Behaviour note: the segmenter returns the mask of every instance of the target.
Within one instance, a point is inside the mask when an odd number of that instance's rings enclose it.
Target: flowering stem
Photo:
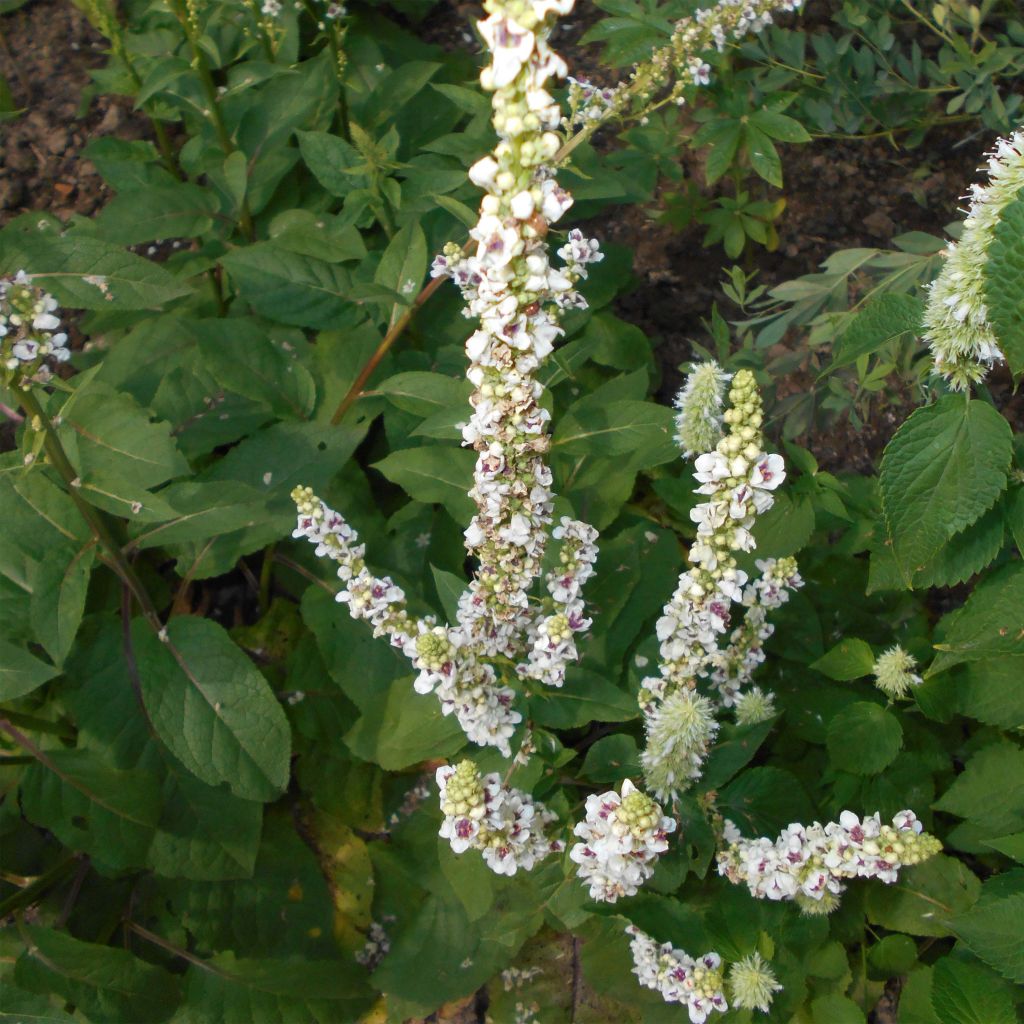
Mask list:
[[[107,563],[131,591],[146,617],[158,632],[163,627],[156,610],[145,588],[122,551],[121,547],[101,512],[83,499],[79,493],[79,476],[69,459],[51,421],[30,389],[18,391],[20,401],[33,428],[43,430],[45,447],[51,463],[67,485],[67,491],[98,542],[105,551]]]

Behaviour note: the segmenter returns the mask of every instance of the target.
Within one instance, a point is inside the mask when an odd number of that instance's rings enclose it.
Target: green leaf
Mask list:
[[[431,571],[441,605],[448,622],[453,623],[458,622],[458,611],[460,599],[466,591],[466,581],[452,573],[447,572],[431,565]]]
[[[148,853],[148,864],[157,874],[167,878],[219,881],[251,877],[255,865],[262,825],[262,804],[237,798],[224,789],[207,786],[168,759],[161,816]]]
[[[27,651],[4,640],[0,640],[0,702],[7,702],[31,693],[53,678],[60,674],[58,669],[48,664]]]
[[[269,227],[270,239],[292,252],[334,262],[363,259],[366,255],[365,245],[357,228],[340,217],[303,209],[286,210],[274,218]]]
[[[795,554],[805,546],[813,534],[816,522],[813,502],[805,496],[793,496],[784,492],[776,492],[774,504],[764,515],[758,516],[753,530],[757,544],[758,557],[787,557]]]
[[[833,348],[833,362],[823,373],[822,377],[840,367],[852,364],[863,355],[874,353],[890,342],[909,332],[920,331],[924,307],[923,301],[913,296],[899,293],[884,293],[870,299],[856,315],[846,321],[846,328],[836,341]]]
[[[18,960],[15,970],[16,983],[31,991],[46,994],[56,993],[74,1005],[96,1024],[124,1024],[128,1021],[149,1024],[166,1020],[174,1011],[180,997],[178,980],[171,974],[130,954],[126,950],[77,940],[65,933],[39,927],[31,927],[27,930],[32,942]]]
[[[363,709],[362,715],[344,737],[345,743],[357,758],[375,763],[390,771],[399,771],[427,759],[451,757],[465,745],[465,737],[454,715],[444,716],[435,695],[416,693],[408,676],[393,680],[383,699],[379,698]]]
[[[148,187],[144,189],[122,191],[104,206],[95,223],[102,238],[119,245],[134,245],[150,241],[199,236],[210,231],[219,207],[211,190],[186,182],[178,182],[172,185]]]
[[[397,374],[384,380],[377,388],[398,408],[422,417],[427,417],[452,406],[465,407],[472,387],[467,381],[438,373],[419,371],[410,371]]]
[[[876,775],[895,759],[903,745],[903,731],[898,719],[892,714],[873,702],[859,701],[847,706],[834,715],[828,726],[826,742],[831,762],[836,768],[858,775]]]
[[[984,265],[985,295],[989,319],[1001,350],[1006,357],[1011,371],[1015,376],[1024,373],[1024,292],[1020,286],[1024,276],[1024,195],[1019,195],[1004,207],[996,224],[992,240],[987,251],[988,259]]]
[[[424,503],[443,503],[457,523],[466,522],[473,513],[474,505],[467,493],[471,485],[475,454],[471,451],[450,446],[430,445],[422,447],[405,449],[393,452],[372,466],[390,480],[403,488],[410,497]]]
[[[221,260],[242,296],[256,312],[274,321],[297,326],[327,329],[346,322],[345,315],[350,315],[355,294],[349,272],[336,264],[293,252],[274,242],[259,242],[227,252]]]
[[[939,586],[952,586],[965,582],[992,562],[1003,548],[1005,530],[1003,506],[1005,498],[1001,498],[999,502],[971,526],[950,538],[928,562],[914,578],[915,587],[922,589]]]
[[[11,276],[21,268],[30,273],[34,283],[53,293],[62,306],[95,310],[126,310],[154,308],[190,293],[187,285],[178,281],[164,268],[98,238],[70,233],[58,236],[51,232],[28,234],[9,231],[0,232],[0,274]]]
[[[821,658],[811,664],[810,668],[820,672],[832,679],[840,681],[849,681],[871,675],[874,667],[875,657],[871,647],[865,641],[855,638],[850,638],[840,642]]]
[[[43,761],[30,767],[22,780],[22,805],[29,820],[54,832],[67,847],[89,853],[98,861],[115,869],[136,868],[144,865],[149,844],[160,813],[160,792],[157,777],[148,771],[122,771],[110,767],[91,751],[83,749],[52,749],[45,752]]]
[[[78,549],[70,545],[55,546],[47,556],[35,564],[28,577],[32,591],[30,614],[35,636],[56,664],[61,665],[72,645],[83,615],[89,582],[95,559],[95,544],[91,542]]]
[[[776,149],[770,138],[751,123],[747,123],[744,134],[744,139],[750,161],[750,166],[759,177],[780,189],[783,183],[781,162]]]
[[[337,136],[328,132],[298,131],[297,136],[303,161],[319,182],[332,195],[343,199],[353,189],[366,187],[369,179],[363,171],[355,171],[356,168],[365,168],[365,162],[354,146]]]
[[[1016,729],[1024,726],[1024,657],[1010,657],[993,658],[971,663],[966,666],[964,678],[959,680],[957,688],[961,713],[985,723],[1007,729]]]
[[[755,125],[763,132],[775,140],[787,143],[801,143],[811,141],[811,137],[800,122],[786,115],[764,108],[752,112],[749,116],[749,122]]]
[[[901,872],[898,881],[890,886],[869,886],[865,900],[865,911],[870,922],[888,929],[913,935],[941,937],[951,934],[949,923],[956,915],[964,913],[977,901],[981,888],[979,880],[962,862],[952,857],[938,855],[919,865]]]
[[[635,699],[597,673],[580,669],[570,670],[566,683],[562,689],[549,689],[530,696],[530,714],[535,723],[551,728],[574,728],[594,722],[623,722],[639,717],[639,710]]]
[[[1014,1024],[1018,1020],[1010,994],[1005,988],[994,985],[988,972],[971,963],[945,957],[936,963],[932,975],[932,1007],[942,1024]]]
[[[864,1017],[864,1009],[847,997],[837,994],[831,994],[815,998],[811,1003],[811,1015],[813,1024],[862,1024]]]
[[[723,814],[733,820],[745,835],[771,834],[791,822],[808,820],[814,816],[813,807],[802,784],[791,772],[773,767],[756,767],[744,771],[720,792],[718,805]]]
[[[939,652],[927,674],[932,675],[959,663],[977,661],[989,658],[1024,654],[1024,631],[1020,611],[1024,604],[1024,564],[1010,564],[976,588],[963,607],[956,613],[943,643],[934,645]]]
[[[309,371],[293,356],[289,355],[264,327],[248,319],[232,318],[196,324],[199,349],[204,368],[226,389],[266,405],[280,416],[306,419],[312,411],[316,400],[315,384]]]
[[[630,464],[638,468],[646,468],[678,459],[678,449],[673,438],[674,419],[672,409],[648,402],[627,399],[603,404],[585,400],[563,415],[555,431],[552,448],[556,453],[571,455],[631,456]]]
[[[301,959],[236,959],[231,952],[223,952],[207,960],[204,967],[190,966],[185,977],[185,997],[173,1020],[175,1024],[277,1024],[303,1021],[312,1024],[341,1024],[355,1021],[372,1001],[363,969],[351,958],[328,961],[309,961]]]
[[[985,747],[973,755],[963,771],[944,794],[933,806],[937,809],[965,818],[984,831],[984,838],[1000,836],[1024,828],[1024,751],[1011,742],[1001,742]]]
[[[375,282],[405,298],[406,302],[410,303],[421,287],[427,267],[428,259],[426,236],[417,221],[412,221],[398,231],[390,241],[382,256],[374,276]],[[397,308],[392,316],[392,323],[399,312]]]
[[[266,681],[223,629],[211,620],[179,615],[166,626],[167,641],[160,641],[140,619],[132,629],[143,701],[155,731],[183,765],[197,777],[211,786],[226,782],[233,795],[250,800],[272,800],[285,789],[289,777],[290,733],[287,719]]]
[[[641,774],[640,758],[636,740],[624,734],[618,734],[601,738],[588,749],[580,774],[586,779],[601,783],[617,783],[627,778],[636,778]]]
[[[1006,485],[1006,475],[1012,455],[1010,426],[991,406],[979,400],[967,401],[960,395],[948,395],[931,406],[916,410],[897,432],[883,454],[880,477],[883,509],[895,557],[906,583],[911,586],[915,575],[950,537],[964,529],[990,509]]]

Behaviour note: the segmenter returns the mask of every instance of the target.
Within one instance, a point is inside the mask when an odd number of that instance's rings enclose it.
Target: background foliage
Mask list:
[[[317,6],[284,10],[271,25],[256,7],[226,1],[194,8],[173,1],[127,4],[121,26],[104,6],[86,8],[111,45],[95,89],[131,96],[158,124],[151,141],[97,140],[87,151],[114,195],[95,220],[25,213],[0,231],[0,274],[24,268],[80,318],[74,373],[56,382],[44,409],[70,465],[62,467],[31,409],[0,460],[0,777],[2,1014],[58,1021],[403,1021],[486,986],[491,1016],[501,1023],[535,1002],[546,1020],[678,1020],[678,1012],[635,984],[623,919],[687,949],[770,956],[784,985],[769,1019],[833,1024],[864,1019],[890,978],[904,978],[899,1019],[906,1024],[1001,1024],[1019,1019],[1024,897],[1024,564],[1024,442],[998,411],[1002,392],[952,396],[927,377],[916,329],[942,240],[913,233],[886,252],[838,251],[821,273],[765,291],[734,267],[725,290],[744,317],[730,324],[715,309],[702,345],[732,367],[752,366],[770,394],[780,376],[776,344],[795,335],[818,360],[818,384],[771,407],[793,477],[757,530],[758,556],[797,555],[808,586],[780,610],[763,681],[778,693],[779,718],[756,727],[724,727],[704,777],[681,806],[682,836],[644,894],[611,910],[594,905],[558,862],[506,880],[440,842],[430,764],[459,755],[465,738],[432,700],[416,696],[405,664],[338,609],[327,576],[292,530],[291,488],[308,483],[356,524],[378,562],[426,610],[450,617],[465,571],[462,536],[473,457],[455,441],[468,390],[454,288],[420,302],[430,257],[475,219],[465,167],[493,144],[470,50],[444,50],[419,38],[428,0],[358,5],[338,23]],[[951,118],[993,134],[1020,119],[1021,19],[1003,7],[854,1],[790,21],[713,60],[715,78],[688,131],[673,110],[577,146],[566,174],[579,220],[654,201],[666,182],[681,182],[680,145],[706,153],[706,179],[691,211],[730,257],[775,240],[783,148],[820,136],[884,132],[910,146]],[[651,628],[681,569],[695,495],[671,437],[672,412],[652,399],[664,369],[650,338],[616,314],[615,297],[630,287],[630,251],[608,245],[544,381],[555,424],[551,461],[562,503],[603,531],[592,641],[564,689],[529,699],[538,752],[511,780],[571,820],[586,793],[639,774],[636,690],[656,647]],[[714,839],[705,817],[710,803],[749,832],[772,833],[792,821],[914,807],[947,850],[889,887],[853,887],[833,918],[808,918],[712,880]],[[866,418],[898,373],[921,381],[928,399],[894,434],[876,477],[820,469],[813,429]],[[609,0],[589,33],[613,67],[642,59],[686,5]],[[1023,371],[1021,196],[1008,213],[990,276],[991,305],[1014,375]],[[873,656],[897,641],[929,668],[911,703],[896,709],[870,684]],[[373,921],[387,932],[391,952],[379,963],[358,963]],[[521,985],[501,978],[510,964],[528,972]],[[493,750],[476,758],[484,771],[500,768]]]

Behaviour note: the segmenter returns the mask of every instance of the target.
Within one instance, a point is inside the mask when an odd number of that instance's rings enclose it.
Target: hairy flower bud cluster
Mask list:
[[[763,644],[773,635],[775,628],[768,620],[768,613],[780,607],[789,600],[790,592],[804,585],[794,558],[756,560],[756,565],[762,576],[746,585],[741,600],[747,610],[744,620],[731,634],[728,647],[714,656],[711,682],[718,693],[723,707],[735,707],[738,722],[741,716],[741,706],[747,706],[742,713],[746,724],[753,724],[758,699],[750,702],[744,700],[744,695],[753,696],[753,691],[745,691],[755,672],[765,659]],[[770,712],[759,720],[772,716]]]
[[[877,688],[893,700],[905,698],[912,688],[921,685],[922,677],[914,672],[917,666],[917,660],[899,645],[895,645],[887,650],[876,659],[873,670]]]
[[[473,415],[463,429],[463,440],[478,452],[471,496],[478,510],[466,532],[467,546],[480,560],[471,588],[479,599],[472,606],[485,621],[482,628],[511,634],[520,633],[530,587],[540,573],[552,508],[551,473],[543,458],[549,446],[547,411],[540,406],[542,386],[535,376],[563,329],[558,324],[563,309],[586,306],[574,285],[587,275],[587,265],[603,258],[596,244],[575,230],[560,253],[566,265],[556,268],[549,263],[547,232],[572,204],[572,198],[555,180],[550,166],[559,148],[560,109],[547,89],[552,79],[566,76],[566,65],[547,45],[554,15],[571,11],[573,0],[490,0],[484,5],[489,17],[478,26],[493,58],[480,77],[484,88],[492,92],[493,122],[500,141],[493,153],[475,162],[469,178],[484,191],[479,220],[469,233],[476,246],[472,255],[451,244],[434,262],[433,276],[450,275],[463,292],[466,316],[479,319],[479,327],[466,342]]]
[[[709,361],[693,365],[675,401],[678,412],[675,422],[677,442],[685,458],[691,458],[696,454],[714,450],[722,437],[723,400],[726,386],[732,375],[725,373],[715,361]]]
[[[773,900],[796,900],[804,908],[834,909],[844,888],[843,880],[857,878],[876,878],[887,884],[895,882],[901,868],[922,862],[940,851],[941,843],[923,830],[913,811],[905,810],[897,814],[890,825],[882,825],[878,813],[862,819],[852,812],[844,810],[838,821],[823,826],[816,822],[809,826],[790,824],[774,842],[769,838],[743,839],[730,821],[725,822],[725,838],[729,845],[718,854],[718,872],[734,883],[746,885],[753,896]]]
[[[764,1013],[769,1012],[775,992],[783,990],[771,968],[757,951],[730,965],[727,984],[733,1006],[738,1009],[758,1010]]]
[[[695,959],[668,942],[659,944],[652,937],[632,924],[625,929],[630,938],[630,944],[634,965],[633,970],[641,986],[659,992],[667,1003],[681,1003],[687,1010],[691,1024],[703,1024],[714,1011],[725,1012],[729,1008],[723,989],[722,958],[714,951]]]
[[[531,627],[530,636],[532,643],[527,663],[519,667],[520,674],[557,687],[563,686],[567,665],[579,659],[574,635],[589,629],[592,620],[585,616],[585,607],[582,597],[582,587],[594,574],[594,566],[597,556],[597,530],[587,524],[562,516],[559,526],[552,531],[553,538],[561,541],[558,569],[548,573],[545,581],[556,611]]]
[[[659,675],[643,679],[639,697],[646,718],[647,746],[643,760],[647,782],[663,800],[674,796],[700,775],[700,767],[718,727],[704,722],[713,709],[706,698],[679,697],[666,709],[670,696],[694,689],[700,679],[718,668],[729,672],[732,657],[744,658],[739,651],[720,653],[717,640],[730,626],[732,602],[741,601],[757,608],[762,600],[782,602],[774,562],[761,564],[768,575],[745,590],[747,574],[738,568],[734,553],[754,548],[752,529],[756,515],[766,512],[774,502],[773,491],[786,478],[782,457],[764,452],[762,405],[752,373],[742,369],[733,376],[729,392],[729,406],[720,416],[727,429],[712,451],[701,454],[695,461],[697,492],[709,497],[690,512],[698,535],[688,554],[692,566],[679,577],[677,588],[656,625],[660,648]],[[709,371],[694,370],[690,379],[704,378],[702,387],[692,386],[688,402],[699,390],[717,388],[721,371],[712,363]],[[670,723],[699,710],[700,733],[685,728],[673,742]],[[748,632],[752,642],[765,626],[756,610]],[[798,579],[794,564],[783,567],[790,578]],[[733,635],[737,644],[747,638]]]
[[[588,887],[592,899],[613,903],[620,897],[634,895],[651,876],[659,856],[668,849],[667,835],[675,830],[677,822],[663,814],[658,804],[635,787],[631,781],[625,779],[618,794],[615,790],[587,797],[585,819],[574,826],[574,834],[583,841],[572,846],[570,857],[578,866],[577,875]]]
[[[445,816],[438,835],[448,840],[454,852],[460,854],[471,848],[479,850],[489,868],[497,874],[513,875],[520,869],[529,870],[550,853],[560,853],[565,843],[548,837],[546,828],[557,819],[554,814],[520,790],[503,787],[497,772],[483,777],[471,760],[464,760],[456,767],[448,765],[438,768],[436,774],[441,810]]]
[[[971,186],[971,201],[959,243],[949,243],[942,272],[931,286],[924,318],[925,338],[932,351],[936,372],[946,378],[954,390],[965,390],[982,379],[993,364],[1002,360],[1003,356],[989,320],[985,296],[985,272],[989,248],[1003,210],[1024,188],[1024,133],[1023,129],[997,142],[988,162],[989,184]]]
[[[0,381],[10,387],[35,376],[45,380],[50,374],[46,359],[62,364],[70,358],[66,333],[59,331],[60,321],[57,315],[58,305],[54,297],[31,283],[31,278],[23,271],[18,271],[13,279],[0,279]]]

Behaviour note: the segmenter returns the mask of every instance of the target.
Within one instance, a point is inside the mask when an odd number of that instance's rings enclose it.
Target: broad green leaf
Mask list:
[[[902,870],[897,882],[889,886],[873,885],[868,888],[865,900],[865,911],[869,921],[891,930],[919,936],[947,936],[951,934],[949,922],[959,914],[966,912],[978,899],[981,886],[976,876],[960,860],[940,854],[917,866]]]
[[[1009,565],[977,587],[955,616],[943,642],[935,645],[939,652],[927,674],[932,675],[962,662],[972,662],[991,658],[1024,655],[1024,623],[1020,611],[1024,604],[1024,566],[1017,563]]]
[[[34,283],[53,293],[62,306],[95,310],[129,310],[154,308],[189,293],[188,286],[177,280],[164,268],[98,238],[70,233],[59,237],[52,233],[20,234],[5,231],[0,234],[0,274],[11,276],[20,269],[30,269]]]
[[[335,197],[343,198],[354,189],[367,187],[368,177],[360,168],[365,168],[365,162],[354,146],[332,133],[308,131],[298,131],[297,135],[303,160],[308,168],[324,188]]]
[[[434,582],[442,608],[449,623],[454,623],[458,621],[458,615],[459,601],[467,589],[466,581],[452,573],[447,572],[432,565],[431,569]]]
[[[953,586],[967,581],[991,563],[1003,548],[1005,531],[1003,506],[1005,499],[1001,498],[997,504],[972,525],[949,539],[914,577],[914,586],[921,589],[939,586]]]
[[[1000,348],[1006,357],[1012,373],[1018,375],[1024,372],[1024,292],[1020,286],[1024,276],[1024,195],[1018,194],[1000,213],[987,253],[988,259],[984,266],[985,294],[988,316]]]
[[[719,796],[718,807],[724,815],[734,821],[746,836],[770,835],[794,821],[806,821],[814,817],[813,807],[801,782],[789,771],[767,766],[748,769],[739,775],[722,790]]]
[[[985,831],[985,838],[1000,836],[1024,828],[1024,750],[1005,740],[983,748],[973,755],[962,772],[933,807],[966,819]]]
[[[55,545],[47,556],[35,564],[28,578],[32,591],[30,614],[35,636],[56,664],[61,665],[74,641],[84,611],[89,581],[95,558],[95,544],[91,542],[80,548],[70,545]]]
[[[811,141],[811,137],[807,132],[801,122],[789,116],[764,108],[753,111],[749,116],[749,121],[767,135],[776,140],[787,143],[801,143]]]
[[[355,226],[346,222],[342,217],[303,209],[294,209],[278,214],[271,223],[269,230],[270,239],[292,252],[334,262],[363,259],[366,255],[366,249],[361,235]]]
[[[932,973],[932,1006],[941,1024],[1014,1024],[1018,1020],[1010,994],[1005,987],[992,984],[993,980],[989,973],[975,964],[954,959],[947,956],[937,962]],[[1024,898],[1018,912],[1024,908]],[[1020,932],[1019,927],[1016,932],[1019,941]]]
[[[409,496],[416,500],[428,503],[443,503],[457,523],[467,522],[473,512],[474,506],[467,493],[471,485],[475,454],[471,451],[450,446],[430,445],[394,451],[374,464],[373,468],[404,489]]]
[[[156,1024],[169,1018],[177,1006],[180,996],[178,979],[166,971],[132,955],[124,949],[80,941],[63,932],[40,927],[29,927],[28,932],[31,943],[19,959],[15,969],[16,982],[28,990],[45,994],[57,993],[97,1024],[125,1024],[129,1021],[141,1024]]]
[[[444,716],[435,694],[417,694],[413,688],[411,676],[394,679],[383,698],[378,697],[372,704],[364,708],[361,716],[344,736],[345,745],[361,760],[370,761],[390,771],[399,771],[427,759],[453,757],[466,743],[465,737],[454,715]]]
[[[225,254],[222,261],[241,295],[257,313],[277,322],[298,326],[326,329],[351,321],[352,303],[356,297],[349,272],[336,264],[293,252],[274,242],[259,242],[234,249]]]
[[[465,379],[450,377],[439,373],[419,371],[408,371],[389,377],[377,386],[377,390],[384,394],[396,407],[419,416],[427,417],[453,406],[459,407],[464,418],[471,386]]]
[[[26,816],[34,823],[52,830],[68,848],[87,852],[101,863],[115,869],[138,868],[145,864],[147,850],[160,814],[160,792],[157,777],[148,771],[121,771],[108,766],[97,754],[85,749],[52,749],[45,752],[45,760],[30,767],[23,778],[21,800]]]
[[[375,282],[403,297],[406,303],[410,303],[420,289],[427,267],[428,258],[426,237],[418,222],[412,221],[396,233],[389,243],[382,256],[374,277]],[[392,314],[391,323],[395,320],[400,311],[396,306]]]
[[[857,314],[846,322],[846,327],[833,346],[833,361],[823,375],[843,366],[850,365],[862,356],[875,352],[888,343],[907,333],[920,330],[924,306],[923,302],[914,296],[898,293],[885,293],[871,298]]]
[[[134,245],[145,242],[183,237],[190,238],[205,234],[213,225],[218,209],[216,198],[210,190],[191,183],[179,182],[168,186],[122,191],[104,206],[95,223],[102,238],[120,245]]]
[[[262,824],[262,805],[257,802],[239,799],[222,787],[216,788],[206,785],[167,759],[167,772],[164,783],[162,811],[148,854],[148,866],[162,877],[217,881],[251,877],[255,865]]]
[[[301,1021],[310,1024],[345,1024],[356,1021],[372,1002],[372,994],[365,980],[365,972],[351,957],[330,961],[309,961],[301,959],[238,959],[229,951],[208,959],[204,967],[190,966],[185,976],[183,1001],[173,1019],[173,1024],[281,1024]]]
[[[204,367],[218,383],[228,390],[266,405],[281,417],[307,419],[317,401],[315,385],[309,370],[273,339],[272,332],[251,320],[240,318],[227,318],[221,320],[204,322],[196,326],[200,356]]]
[[[638,746],[635,739],[626,735],[618,734],[601,738],[588,749],[580,773],[586,779],[601,783],[618,783],[627,778],[636,779],[641,772]]]
[[[1015,860],[1019,863],[1024,864],[1024,831],[1015,834],[985,841],[985,845]]]
[[[0,639],[0,702],[6,702],[31,693],[59,674],[59,669],[48,664],[26,650]]]
[[[834,715],[827,728],[827,745],[831,762],[836,768],[859,775],[877,775],[895,759],[903,744],[903,731],[896,716],[873,702],[859,701],[847,706]]]
[[[171,425],[163,421],[152,422],[148,413],[127,395],[97,382],[89,382],[66,403],[60,434],[81,480],[80,493],[91,502],[129,517],[139,511],[163,508],[164,502],[147,491],[173,477],[187,473],[189,468],[171,436]]]
[[[834,993],[819,997],[811,1001],[811,1017],[813,1024],[861,1024],[864,1019],[864,1009],[846,996]]]
[[[872,674],[875,658],[872,648],[865,641],[855,638],[850,638],[842,641],[830,650],[821,658],[811,664],[810,668],[820,672],[832,679],[842,681],[849,681],[867,676]]]
[[[639,710],[635,699],[597,673],[581,669],[570,669],[565,686],[561,689],[549,688],[530,697],[530,716],[535,723],[551,728],[574,728],[594,722],[622,722],[638,717]]]
[[[751,167],[758,176],[777,188],[781,188],[783,183],[781,161],[774,145],[769,137],[750,122],[745,126],[744,139]]]
[[[883,454],[880,478],[883,508],[895,558],[908,585],[946,540],[975,521],[993,505],[1004,488],[1011,457],[1011,432],[1008,423],[991,406],[979,400],[965,400],[962,396],[948,395],[935,404],[915,411],[897,432]]]
[[[572,409],[561,418],[555,431],[552,448],[554,452],[569,455],[598,455],[609,457],[629,455],[635,468],[647,468],[677,459],[679,454],[673,435],[674,420],[671,409],[652,403],[627,399],[604,404],[590,402]]]
[[[161,642],[141,620],[134,623],[132,630],[142,696],[149,717],[158,735],[188,770],[210,786],[226,782],[233,795],[250,800],[272,800],[285,789],[289,777],[290,735],[286,717],[267,682],[218,623],[205,619],[179,615],[166,626],[167,640]]]
[[[697,787],[700,792],[720,788],[731,779],[752,759],[775,725],[775,718],[751,726],[737,726],[731,723],[724,725],[710,751]]]

